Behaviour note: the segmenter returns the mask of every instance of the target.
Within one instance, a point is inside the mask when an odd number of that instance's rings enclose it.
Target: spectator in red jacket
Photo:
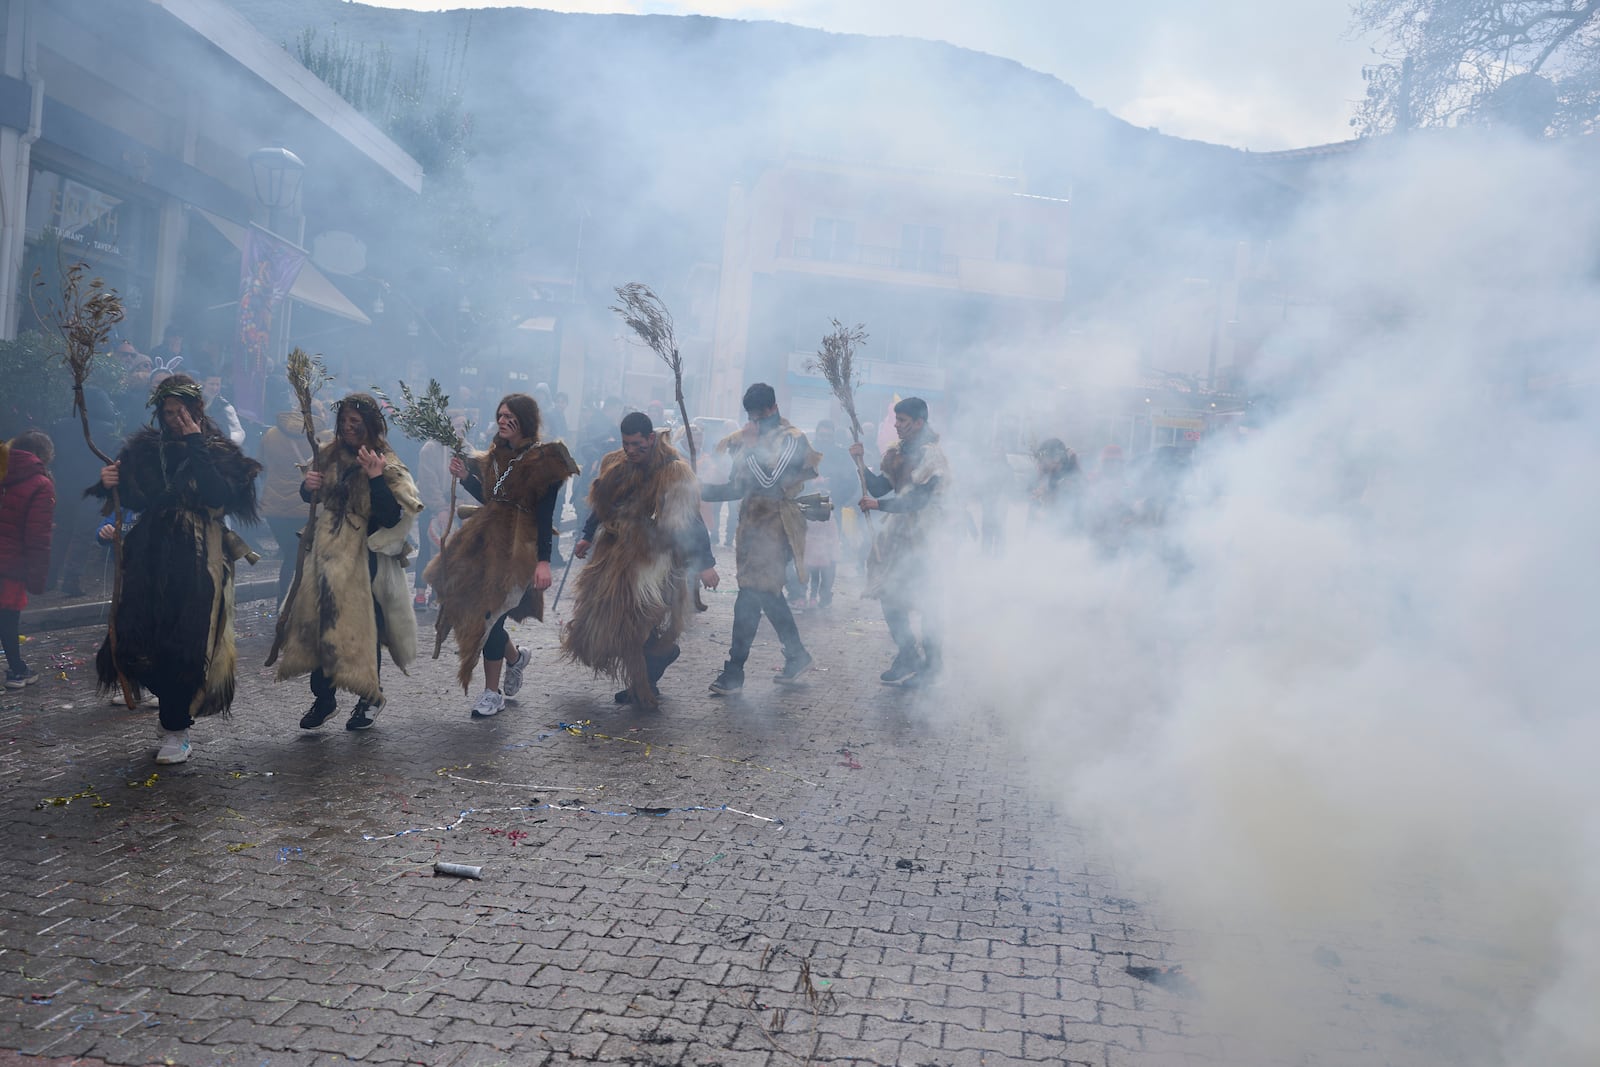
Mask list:
[[[56,489],[47,469],[55,451],[51,439],[42,431],[30,430],[9,441],[9,462],[0,486],[0,641],[7,659],[6,689],[20,689],[39,680],[40,676],[23,662],[19,637],[21,612],[27,605],[28,593],[43,594],[49,565]]]

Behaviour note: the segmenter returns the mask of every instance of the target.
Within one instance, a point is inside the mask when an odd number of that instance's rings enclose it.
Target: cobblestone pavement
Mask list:
[[[197,726],[195,758],[179,767],[154,766],[155,714],[112,706],[91,692],[95,630],[38,634],[26,649],[49,680],[0,699],[0,782],[6,813],[0,888],[0,1063],[73,1062],[200,1065],[613,1063],[737,1067],[785,1064],[999,1065],[1029,1063],[1116,1065],[1230,1059],[1222,1043],[1191,1033],[1176,937],[1030,784],[1025,760],[989,722],[947,706],[948,693],[889,690],[876,682],[889,647],[874,603],[856,599],[844,578],[834,607],[800,619],[820,666],[805,686],[782,690],[764,676],[781,658],[764,623],[744,696],[721,701],[705,693],[725,650],[733,595],[714,594],[664,684],[664,709],[651,715],[613,706],[611,684],[554,660],[552,626],[513,627],[535,658],[519,703],[494,719],[473,721],[454,677],[453,653],[386,676],[390,701],[370,732],[345,732],[342,714],[315,732],[296,728],[309,700],[304,681],[276,686],[260,667],[273,622],[258,606],[241,611],[241,692],[232,717]],[[435,876],[438,860],[482,866],[482,880]]]

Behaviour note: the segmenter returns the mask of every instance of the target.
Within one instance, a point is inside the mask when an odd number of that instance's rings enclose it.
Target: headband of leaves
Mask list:
[[[164,400],[170,397],[174,397],[187,401],[203,402],[203,391],[200,385],[192,381],[180,381],[174,378],[168,378],[155,385],[146,406],[158,409]]]
[[[387,434],[387,421],[381,405],[376,398],[364,393],[353,393],[336,402],[334,411],[335,421],[341,416],[345,407],[349,406],[361,413],[375,424],[377,434]]]

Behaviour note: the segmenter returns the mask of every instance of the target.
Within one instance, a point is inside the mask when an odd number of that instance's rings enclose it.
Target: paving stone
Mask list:
[[[159,770],[150,762],[152,719],[95,700],[85,664],[101,634],[91,629],[51,631],[36,648],[80,665],[29,690],[0,694],[0,836],[9,857],[0,881],[0,1048],[137,1067],[170,1059],[183,1067],[307,1067],[349,1062],[464,1067],[628,1063],[661,1067],[767,1067],[805,1061],[817,1037],[816,1067],[1004,1067],[1037,1063],[1153,1067],[1172,1057],[1224,1064],[1242,1039],[1204,1036],[1192,1002],[1128,974],[1129,963],[1165,967],[1194,958],[1156,896],[1124,881],[1100,847],[1057,810],[1029,768],[1028,738],[955,692],[889,692],[875,682],[890,646],[874,602],[842,596],[829,616],[803,615],[802,632],[823,666],[808,687],[782,690],[763,676],[781,657],[763,630],[745,696],[726,702],[704,694],[725,652],[732,596],[716,595],[686,635],[658,714],[615,708],[611,687],[556,663],[554,626],[513,627],[540,667],[514,708],[490,721],[468,719],[449,654],[389,680],[392,705],[371,732],[298,731],[305,684],[275,685],[260,666],[273,621],[250,604],[241,608],[239,697],[232,718],[198,723],[191,762]],[[1441,1029],[1483,1034],[1472,1014],[1377,1012],[1370,984],[1318,1039],[1322,1065],[1432,1067],[1420,1052]],[[481,881],[434,877],[436,857],[482,865]],[[94,788],[112,807],[34,805]],[[1334,943],[1352,973],[1361,961],[1360,936]],[[1261,931],[1236,931],[1243,951],[1271,939]],[[1324,941],[1301,930],[1305,954]],[[587,723],[581,738],[558,724]]]

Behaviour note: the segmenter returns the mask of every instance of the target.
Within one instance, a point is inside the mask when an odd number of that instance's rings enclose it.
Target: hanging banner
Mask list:
[[[265,390],[273,316],[289,293],[307,258],[307,252],[255,226],[248,228],[242,253],[238,329],[231,398],[239,415],[259,423],[267,421]]]

